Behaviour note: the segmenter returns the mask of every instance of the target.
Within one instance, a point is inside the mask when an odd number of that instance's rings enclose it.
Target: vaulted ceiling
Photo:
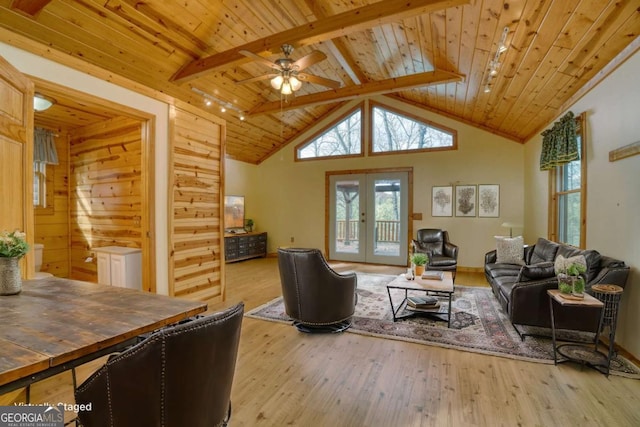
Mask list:
[[[227,156],[242,161],[259,164],[298,134],[350,99],[385,94],[522,143],[555,118],[592,85],[640,47],[640,2],[636,0],[331,0],[190,0],[170,2],[163,0],[0,0],[0,40],[85,71],[77,58],[172,97],[215,111],[227,120]],[[294,61],[318,50],[328,57],[309,66],[305,72],[341,83],[334,89],[307,81],[293,96],[283,96],[265,80],[237,83],[272,72],[264,62],[241,53],[246,50],[272,61],[282,57],[281,44],[292,44]],[[508,49],[495,57],[502,40]],[[223,104],[228,108],[226,113],[217,112]],[[212,106],[205,106],[206,99],[213,100]]]

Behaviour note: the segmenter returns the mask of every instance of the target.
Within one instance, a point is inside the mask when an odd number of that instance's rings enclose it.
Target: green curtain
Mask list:
[[[574,160],[578,160],[580,157],[576,132],[577,128],[575,117],[573,113],[570,111],[552,126],[553,127],[542,132],[543,141],[540,159],[540,170],[550,170],[557,166],[568,163]]]

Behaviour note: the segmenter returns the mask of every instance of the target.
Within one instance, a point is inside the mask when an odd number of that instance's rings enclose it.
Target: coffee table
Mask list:
[[[398,320],[417,315],[426,315],[433,316],[441,320],[446,320],[449,328],[451,321],[451,306],[454,289],[453,277],[451,272],[445,272],[442,280],[423,279],[418,277],[413,280],[406,280],[403,274],[399,276],[387,285],[387,289],[392,310],[393,318],[394,322]],[[442,306],[432,309],[407,310],[407,298],[410,291],[417,291],[426,292],[427,295],[432,295],[438,297],[446,298],[447,302],[446,312]],[[394,305],[391,289],[397,289],[404,290],[404,298],[397,307]]]

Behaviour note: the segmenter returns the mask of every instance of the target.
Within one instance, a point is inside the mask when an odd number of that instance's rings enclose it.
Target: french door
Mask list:
[[[394,265],[406,265],[408,253],[408,172],[381,172],[374,173],[331,175],[329,181],[329,257],[334,260]]]

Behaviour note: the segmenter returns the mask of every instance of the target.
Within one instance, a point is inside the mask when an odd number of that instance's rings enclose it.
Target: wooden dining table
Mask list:
[[[206,311],[207,305],[203,302],[181,299],[130,289],[59,278],[48,278],[39,280],[23,281],[21,294],[0,297],[0,394],[17,389],[121,349],[135,342],[139,336]]]

